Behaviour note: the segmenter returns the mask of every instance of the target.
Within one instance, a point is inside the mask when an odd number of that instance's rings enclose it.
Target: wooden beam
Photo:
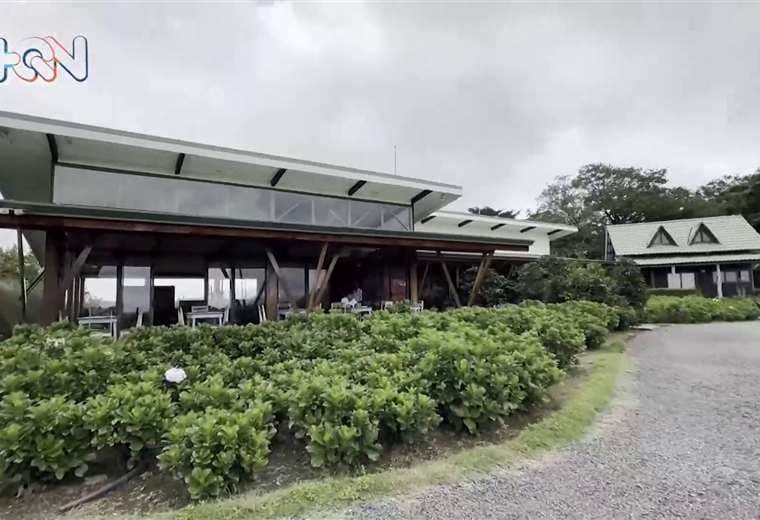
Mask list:
[[[465,226],[473,222],[473,220],[471,219],[467,219],[458,223],[457,226],[458,227],[460,228]]]
[[[422,219],[421,219],[420,223],[423,224],[424,224],[434,219],[435,219],[436,216],[434,215],[430,215],[426,217]]]
[[[415,236],[409,233],[389,236],[373,234],[361,234],[353,231],[345,232],[269,229],[252,227],[136,221],[101,218],[68,217],[27,214],[21,215],[0,214],[0,228],[15,228],[21,226],[27,230],[35,229],[59,231],[80,230],[92,230],[138,233],[142,234],[151,233],[191,236],[204,236],[287,241],[329,242],[362,246],[371,246],[414,247],[418,249],[441,250],[460,252],[482,252],[496,249],[508,251],[528,251],[530,245],[521,239],[518,244],[505,236],[504,241],[478,241],[476,237],[461,238],[457,237],[436,238],[429,236]]]
[[[322,272],[328,246],[326,241],[322,246],[319,257],[317,265],[316,276],[316,280],[315,287],[310,289],[307,306],[307,311],[311,311],[315,304],[315,298],[320,289],[323,275]]]
[[[364,186],[367,182],[368,181],[361,180],[359,181],[358,181],[353,185],[351,187],[347,192],[348,196],[352,196]]]
[[[268,259],[277,277],[278,283],[282,285],[283,290],[288,298],[291,302],[295,303],[295,300],[284,278],[282,277],[280,267],[271,249],[267,248],[266,253]]]
[[[426,261],[422,276],[419,282],[418,293],[418,294],[422,296],[425,283],[428,273],[430,265],[430,263]]]
[[[417,274],[418,267],[417,263],[416,258],[410,262],[409,276],[410,298],[412,304],[416,304],[419,300],[418,285],[418,272]]]
[[[59,300],[63,299],[66,291],[71,289],[73,278],[79,276],[81,270],[93,248],[92,245],[86,245],[73,262],[70,269],[67,271],[59,288]]]
[[[17,251],[18,257],[17,261],[18,265],[18,272],[20,291],[21,317],[21,323],[25,322],[27,318],[27,294],[25,272],[25,264],[23,240],[23,236],[21,228],[17,228]]]
[[[443,260],[439,260],[441,266],[449,288],[449,291],[453,298],[457,307],[461,307],[461,302],[455,286],[450,275],[446,264]]]
[[[560,232],[564,230],[559,229],[555,229],[547,233],[548,236],[550,236]]]
[[[505,223],[499,223],[490,227],[491,230],[496,230],[506,225]]]
[[[532,230],[536,228],[536,226],[528,226],[520,230],[520,233],[525,233]]]
[[[493,252],[488,253],[484,253],[479,267],[476,276],[471,292],[468,299],[468,306],[472,306],[474,303],[484,279],[485,279],[485,275],[492,258]]]
[[[42,325],[48,325],[56,321],[60,306],[58,297],[59,279],[59,274],[61,266],[60,249],[60,237],[52,232],[47,232],[45,246],[45,259],[43,297],[41,315],[41,321]]]
[[[281,168],[280,170],[279,168],[270,181],[270,186],[274,187],[279,183],[283,175],[286,173],[287,169]]]
[[[330,263],[325,277],[321,288],[318,294],[316,301],[321,301],[324,297],[326,291],[333,271],[338,260],[342,253],[340,252],[333,256]]]

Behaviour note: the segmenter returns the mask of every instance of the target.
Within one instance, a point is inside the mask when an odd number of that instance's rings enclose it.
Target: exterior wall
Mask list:
[[[715,264],[706,264],[704,265],[691,265],[670,267],[663,266],[642,268],[642,274],[648,286],[653,289],[694,290],[707,297],[718,297],[718,278]],[[753,295],[754,289],[752,265],[748,263],[741,264],[720,264],[723,297]]]

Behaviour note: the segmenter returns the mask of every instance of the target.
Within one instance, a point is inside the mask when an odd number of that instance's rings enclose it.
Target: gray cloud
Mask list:
[[[393,144],[398,145],[399,174],[463,184],[465,196],[456,207],[480,204],[514,208],[531,208],[541,188],[556,175],[574,172],[582,164],[599,161],[669,169],[673,181],[690,187],[725,173],[749,173],[760,165],[757,137],[760,126],[760,44],[757,27],[760,4],[616,4],[428,3],[406,4],[133,4],[5,4],[0,31],[11,43],[29,35],[52,34],[66,40],[80,33],[90,38],[91,78],[84,85],[62,80],[53,85],[28,85],[10,80],[0,86],[0,109],[26,112],[107,126],[387,171],[393,168]]]

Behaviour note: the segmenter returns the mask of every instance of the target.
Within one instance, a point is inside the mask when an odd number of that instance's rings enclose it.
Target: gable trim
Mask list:
[[[657,244],[662,245],[678,246],[677,242],[673,238],[670,234],[664,227],[665,226],[660,225],[653,235],[649,242],[647,246],[648,248],[653,246],[656,240],[661,236],[662,236],[670,243],[666,244]]]

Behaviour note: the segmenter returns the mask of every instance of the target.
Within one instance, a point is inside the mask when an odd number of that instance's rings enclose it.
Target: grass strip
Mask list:
[[[192,505],[178,511],[159,515],[155,518],[185,520],[232,520],[287,517],[320,510],[343,507],[352,503],[394,494],[406,494],[426,486],[450,483],[504,466],[551,449],[555,449],[580,438],[590,427],[598,413],[609,404],[619,375],[625,366],[624,347],[616,341],[603,350],[588,354],[593,358],[592,367],[585,381],[581,383],[556,412],[528,427],[515,438],[500,444],[468,449],[440,460],[427,462],[411,467],[352,477],[333,477],[300,483],[278,490],[259,495],[251,493],[224,500]]]

